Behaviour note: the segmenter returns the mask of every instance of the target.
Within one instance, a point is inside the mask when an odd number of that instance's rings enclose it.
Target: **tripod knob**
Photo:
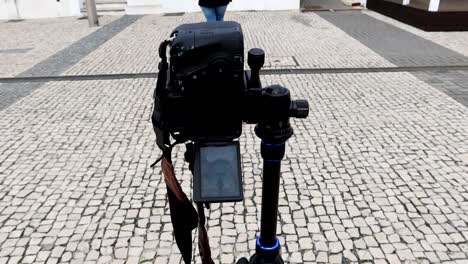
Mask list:
[[[262,49],[256,48],[252,48],[254,49],[250,49],[248,53],[248,59],[247,61],[250,68],[253,72],[259,72],[262,67],[263,67],[265,60],[265,53]]]
[[[308,116],[309,112],[309,105],[308,101],[304,100],[295,100],[291,102],[290,111],[290,116],[296,118],[305,118]]]

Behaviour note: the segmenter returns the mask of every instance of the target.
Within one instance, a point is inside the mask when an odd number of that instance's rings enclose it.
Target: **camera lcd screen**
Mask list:
[[[240,201],[243,199],[240,154],[239,146],[238,142],[230,142],[228,143],[216,143],[204,144],[196,146],[195,151],[194,184],[194,191],[193,196],[195,202],[227,202]]]

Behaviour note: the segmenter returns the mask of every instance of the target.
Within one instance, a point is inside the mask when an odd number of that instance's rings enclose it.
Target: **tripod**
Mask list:
[[[240,259],[237,264],[282,264],[284,263],[280,255],[280,245],[279,240],[276,235],[280,177],[281,163],[285,153],[285,143],[293,134],[293,130],[289,122],[289,117],[284,116],[277,119],[273,116],[271,120],[265,122],[261,122],[256,126],[255,131],[256,135],[261,139],[261,154],[263,161],[262,209],[261,212],[261,224],[260,235],[256,241],[256,253],[251,257],[249,261],[245,258]],[[289,90],[280,86],[273,86],[268,93],[271,103],[281,106],[281,101],[290,103]]]
[[[236,264],[282,264],[284,263],[280,255],[280,245],[279,240],[276,236],[280,178],[281,162],[285,153],[285,143],[294,133],[289,121],[290,117],[305,118],[308,114],[308,102],[303,100],[291,101],[289,90],[280,86],[276,85],[266,88],[263,94],[264,100],[264,105],[271,115],[270,118],[260,122],[256,125],[255,130],[256,135],[261,139],[261,154],[263,161],[262,209],[261,212],[261,226],[260,235],[256,241],[256,253],[251,257],[249,262],[245,257],[240,259]],[[193,145],[189,144],[187,146],[186,159],[189,163],[189,168],[193,171]],[[199,203],[199,211],[204,211]]]
[[[247,77],[249,87],[254,102],[260,102],[261,108],[257,111],[252,111],[254,116],[252,119],[248,119],[246,123],[256,123],[255,132],[257,136],[261,139],[261,154],[263,161],[262,208],[261,211],[261,224],[260,235],[256,241],[256,252],[250,259],[250,261],[245,258],[240,259],[236,264],[283,264],[284,262],[280,255],[280,245],[279,240],[276,235],[278,208],[281,162],[285,153],[285,143],[294,133],[289,121],[291,117],[300,118],[307,118],[309,111],[309,106],[307,101],[303,100],[292,100],[288,89],[278,85],[273,85],[262,89],[261,86],[259,73],[260,69],[263,65],[265,56],[263,50],[259,49],[251,49],[249,53],[248,61],[251,71]],[[187,144],[187,150],[185,158],[189,163],[189,168],[193,171],[193,144]],[[201,203],[197,206],[203,215],[203,209]]]

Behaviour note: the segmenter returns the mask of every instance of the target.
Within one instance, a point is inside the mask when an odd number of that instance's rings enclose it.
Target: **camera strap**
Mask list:
[[[214,264],[214,263],[211,257],[211,251],[209,243],[209,240],[205,226],[205,219],[204,208],[202,203],[197,203],[197,207],[199,215],[198,232],[198,243],[200,254],[202,261],[203,264]]]
[[[162,168],[167,189],[171,220],[174,232],[174,236],[178,247],[186,264],[191,263],[192,251],[192,230],[196,228],[198,224],[198,216],[192,204],[188,199],[175,176],[175,172],[170,160],[163,158],[162,161]]]
[[[198,213],[189,199],[188,199],[175,175],[171,157],[173,147],[180,142],[176,142],[167,148],[162,149],[163,153],[159,159],[150,166],[153,167],[161,160],[162,169],[167,189],[171,220],[174,232],[175,240],[184,261],[187,264],[191,263],[192,255],[192,230],[198,227],[198,246],[203,264],[214,264],[211,256],[211,252],[208,238],[205,226],[205,218],[204,209],[202,204],[197,204]],[[159,55],[161,59],[159,66],[159,71],[157,83],[154,95],[155,99],[165,88],[167,83],[168,65],[166,53],[167,47],[171,42],[170,40],[163,41],[159,48]]]
[[[158,67],[159,71],[158,76],[155,93],[154,96],[158,95],[159,96],[161,92],[165,89],[167,82],[168,64],[166,52],[167,50],[167,46],[172,42],[169,40],[165,40],[160,44],[158,52],[159,52],[160,60]]]
[[[173,227],[175,240],[178,247],[186,264],[191,263],[192,249],[192,230],[198,226],[198,245],[202,262],[204,264],[215,264],[211,257],[211,251],[208,237],[205,225],[205,217],[203,205],[202,203],[197,203],[198,215],[197,212],[183,191],[175,175],[174,169],[170,160],[165,157],[162,160],[162,169],[167,189],[171,219]]]

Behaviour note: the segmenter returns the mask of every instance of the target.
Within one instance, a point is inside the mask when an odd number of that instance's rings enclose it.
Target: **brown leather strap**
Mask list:
[[[198,215],[199,215],[198,232],[198,245],[200,253],[200,256],[202,260],[202,264],[214,264],[214,261],[212,259],[211,255],[211,251],[209,243],[209,240],[205,226],[205,217],[203,205],[202,203],[197,203]]]
[[[175,176],[174,169],[169,159],[165,158],[162,161],[162,165],[164,177],[167,187],[170,212],[171,216],[171,220],[174,232],[174,236],[178,247],[186,264],[190,264],[192,256],[192,230],[196,228],[198,224],[198,215],[192,203],[187,198]]]
[[[162,170],[164,175],[164,179],[167,186],[173,193],[177,199],[178,201],[182,202],[189,199],[187,197],[183,191],[177,179],[176,180],[174,169],[171,163],[165,158],[163,158],[162,161]]]

